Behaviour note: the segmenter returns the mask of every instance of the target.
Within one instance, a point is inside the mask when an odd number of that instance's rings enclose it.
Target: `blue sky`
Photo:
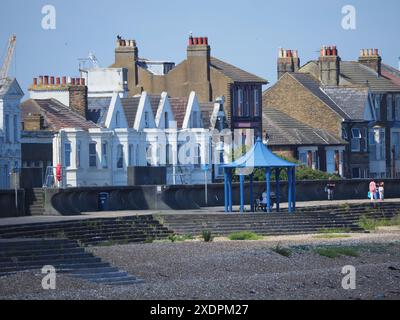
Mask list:
[[[361,48],[380,48],[385,62],[397,67],[400,54],[399,28],[400,0],[369,1],[365,0],[270,0],[248,0],[244,1],[228,0],[171,0],[167,1],[153,0],[45,0],[2,0],[0,15],[0,55],[4,54],[7,40],[12,33],[17,34],[17,50],[9,75],[16,76],[26,94],[33,77],[46,74],[58,76],[78,76],[78,58],[86,57],[89,51],[93,51],[103,67],[109,66],[113,62],[115,38],[118,33],[128,39],[136,39],[141,57],[179,62],[185,58],[188,33],[192,31],[194,36],[208,36],[213,55],[267,79],[272,83],[276,81],[276,60],[278,47],[298,50],[303,63],[317,57],[321,45],[337,45],[342,59],[356,60]],[[341,25],[343,16],[341,10],[344,5],[352,5],[356,8],[357,30],[344,30]],[[42,7],[49,4],[56,8],[56,30],[43,30],[41,24],[43,16]]]

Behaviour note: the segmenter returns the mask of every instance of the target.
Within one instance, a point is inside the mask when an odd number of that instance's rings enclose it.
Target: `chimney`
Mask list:
[[[287,72],[296,72],[299,70],[300,66],[300,59],[298,55],[298,51],[296,50],[287,50],[280,48],[278,52],[278,60],[277,64],[278,76],[278,80]]]
[[[379,54],[379,50],[377,49],[361,49],[360,52],[359,63],[360,63],[372,69],[380,75],[381,75],[381,65],[382,59],[380,55]]]
[[[192,91],[195,91],[198,95],[200,102],[211,102],[212,100],[211,94],[210,71],[210,54],[211,50],[208,41],[208,37],[194,37],[190,35],[187,50],[187,80]]]
[[[320,75],[320,80],[323,85],[332,86],[339,86],[340,68],[340,58],[338,54],[337,46],[323,46],[320,51],[319,63]]]
[[[87,118],[88,100],[88,91],[87,87],[83,84],[81,84],[81,80],[77,81],[73,77],[71,83],[68,87],[69,95],[69,106],[78,113],[85,118]]]
[[[138,52],[138,48],[135,40],[125,40],[119,37],[116,42],[115,55],[115,62],[113,67],[120,68],[127,68],[128,87],[132,96],[137,92],[137,87],[139,82],[138,75],[138,68],[137,64],[139,59]]]

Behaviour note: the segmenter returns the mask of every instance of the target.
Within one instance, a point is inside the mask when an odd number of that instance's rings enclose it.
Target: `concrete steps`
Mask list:
[[[102,218],[59,222],[47,223],[38,223],[18,225],[0,226],[0,238],[6,239],[15,238],[66,238],[77,241],[81,244],[86,245],[97,245],[113,243],[113,244],[124,243],[137,243],[155,240],[166,239],[172,232],[162,225],[151,216],[132,216],[134,217],[112,218]]]
[[[366,216],[375,219],[390,219],[400,213],[400,203],[378,203],[372,206],[369,203],[365,204],[334,206],[323,206],[303,208],[299,209],[296,213],[290,214],[286,212],[276,213],[251,213],[239,214],[169,215],[163,215],[158,217],[162,223],[177,234],[199,236],[203,230],[210,230],[215,236],[226,236],[233,232],[244,231],[251,231],[263,236],[274,235],[317,233],[324,231],[339,229],[345,229],[351,232],[366,232],[358,224],[361,216]]]
[[[73,277],[91,282],[108,285],[124,285],[141,283],[144,281],[139,279],[104,262],[99,258],[81,248],[76,241],[61,239],[51,239],[23,240],[20,239],[16,240],[0,240],[0,276],[10,275],[20,271],[24,271],[31,270],[40,272],[41,268],[46,265],[50,265],[55,267],[57,273],[69,274]]]
[[[26,189],[25,192],[25,206],[27,213],[27,215],[35,216],[36,215],[43,215],[44,207],[44,194],[43,189],[39,188],[35,188],[33,189]]]

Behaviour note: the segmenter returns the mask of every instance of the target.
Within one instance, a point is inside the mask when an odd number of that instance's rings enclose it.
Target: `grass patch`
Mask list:
[[[347,233],[351,232],[351,229],[349,228],[333,228],[331,229],[323,229],[319,230],[319,233],[324,234],[334,234],[343,233]]]
[[[243,240],[250,240],[252,241],[257,240],[261,240],[262,238],[262,237],[252,232],[246,231],[241,231],[243,232],[239,232],[231,233],[228,237],[229,239],[234,241]]]
[[[343,234],[337,234],[331,233],[333,234],[324,234],[313,236],[313,238],[318,239],[327,239],[344,238],[351,238],[351,235]]]
[[[287,248],[283,247],[278,244],[275,248],[274,248],[271,250],[283,256],[288,258],[292,255],[293,251],[289,248]]]
[[[369,218],[365,215],[362,215],[359,220],[358,225],[362,228],[369,231],[373,231],[377,229],[378,227],[393,226],[400,226],[400,215],[398,215],[390,219],[375,219]]]
[[[330,258],[336,258],[341,256],[345,256],[358,257],[359,253],[357,249],[349,247],[321,247],[314,249],[314,251],[321,256],[327,257]]]

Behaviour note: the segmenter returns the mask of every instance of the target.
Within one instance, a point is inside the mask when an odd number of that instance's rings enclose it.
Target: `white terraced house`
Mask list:
[[[211,130],[221,125],[224,120],[223,107],[223,99],[205,107],[201,107],[194,92],[187,98],[169,98],[166,91],[159,96],[152,96],[144,92],[139,96],[128,98],[122,98],[116,93],[111,97],[88,98],[88,107],[87,118],[95,127],[83,129],[81,128],[65,127],[55,134],[53,141],[53,166],[60,164],[63,168],[63,186],[71,187],[84,186],[109,186],[114,185],[123,186],[128,184],[128,167],[166,167],[166,176],[167,184],[204,184],[206,177],[208,182],[212,182],[212,172],[211,168],[205,173],[203,164],[208,163],[211,155]]]

